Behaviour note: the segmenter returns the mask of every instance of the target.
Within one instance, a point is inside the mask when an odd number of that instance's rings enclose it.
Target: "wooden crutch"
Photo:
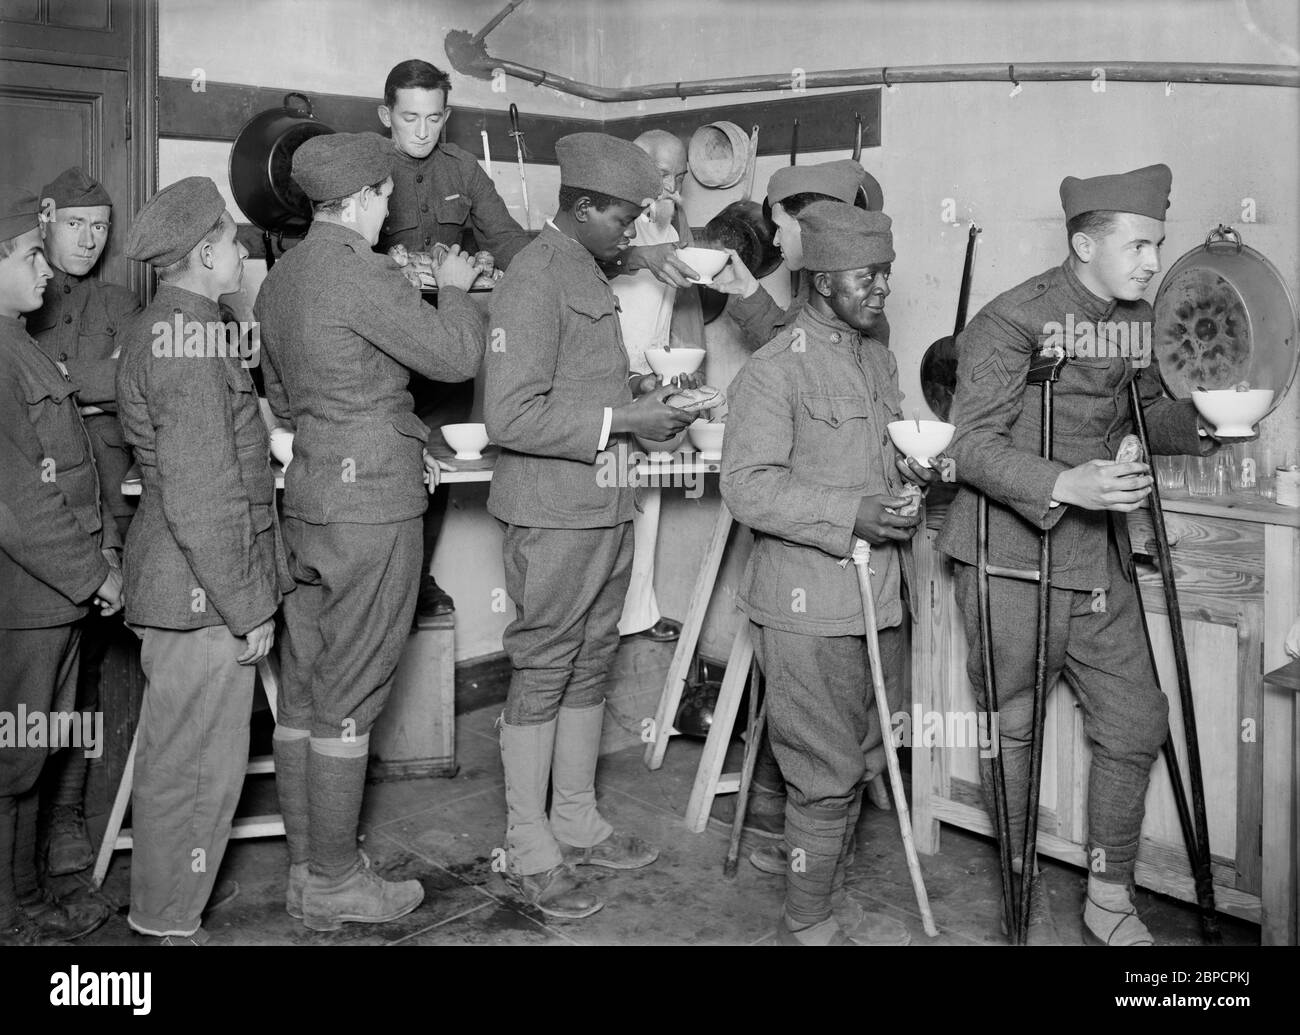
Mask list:
[[[1222,939],[1216,915],[1207,814],[1197,728],[1184,630],[1158,483],[1153,479],[1150,505],[1157,565],[1160,571],[1173,650],[1186,745],[1192,804],[1189,811],[1176,749],[1171,734],[1166,736],[1162,751],[1165,758],[1194,881],[1204,939],[1210,944],[1220,944]],[[1130,402],[1135,432],[1141,442],[1145,462],[1153,463],[1138,375],[1130,383]],[[1154,675],[1158,676],[1141,590],[1137,577],[1131,549],[1127,559]]]
[[[723,872],[725,877],[734,878],[737,873],[740,845],[747,812],[748,798],[759,747],[764,731],[766,716],[766,699],[759,703],[760,666],[756,654],[751,663],[747,733],[737,802],[727,854],[724,863]]]
[[[1041,532],[1038,569],[1016,569],[988,564],[988,496],[980,494],[977,516],[977,578],[981,648],[986,694],[990,708],[990,729],[998,702],[992,662],[992,638],[988,578],[993,576],[1037,583],[1037,626],[1035,677],[1032,705],[1032,726],[1024,837],[1021,847],[1022,877],[1019,895],[1008,903],[1012,880],[1007,797],[999,748],[992,761],[996,823],[999,842],[1005,915],[1014,945],[1027,944],[1032,876],[1036,867],[1036,850],[1046,704],[1051,583],[1051,530]],[[1025,384],[1042,386],[1042,406],[1040,444],[1042,458],[1051,460],[1053,444],[1053,386],[1068,358],[1063,350],[1046,348],[1032,358]]]
[[[891,719],[885,685],[876,626],[876,615],[868,565],[870,557],[870,544],[859,538],[855,543],[851,559],[855,565],[863,604],[866,634],[874,692],[886,756],[908,868],[925,930],[930,937],[936,937],[939,933],[931,911],[914,843],[909,808],[902,781],[901,772],[892,734]]]

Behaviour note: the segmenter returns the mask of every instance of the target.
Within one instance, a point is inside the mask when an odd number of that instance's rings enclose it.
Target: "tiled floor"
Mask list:
[[[636,746],[602,758],[597,780],[603,812],[612,822],[658,844],[663,852],[654,866],[632,874],[586,869],[606,907],[585,921],[556,921],[522,904],[492,869],[492,849],[502,841],[504,805],[500,758],[492,726],[499,709],[487,708],[457,718],[457,759],[461,770],[455,778],[370,784],[364,816],[365,848],[384,875],[420,879],[427,893],[422,907],[397,922],[379,926],[350,924],[330,935],[309,932],[282,909],[287,854],[282,840],[233,841],[222,876],[239,882],[241,894],[205,921],[215,944],[402,945],[554,944],[646,945],[771,943],[783,882],[748,865],[746,844],[737,878],[728,880],[720,873],[729,831],[716,822],[700,835],[687,831],[682,820],[703,741],[674,738],[661,770],[648,772]],[[907,872],[896,816],[867,806],[858,830],[859,847],[849,886],[868,908],[885,911],[907,924],[914,944],[999,945],[996,852],[990,841],[945,827],[942,854],[922,859],[928,893],[941,934],[934,940],[924,934]],[[1142,892],[1139,906],[1161,944],[1198,944],[1196,913],[1183,903]],[[1079,914],[1086,880],[1082,871],[1046,862],[1057,924],[1066,943],[1081,943]],[[124,908],[86,941],[93,945],[151,945],[128,930]],[[118,853],[103,890],[119,905],[127,900],[129,853]],[[1221,924],[1228,944],[1257,944],[1258,928],[1224,917]],[[272,790],[265,784],[252,790],[251,797],[266,799]],[[266,811],[264,799],[252,811]]]

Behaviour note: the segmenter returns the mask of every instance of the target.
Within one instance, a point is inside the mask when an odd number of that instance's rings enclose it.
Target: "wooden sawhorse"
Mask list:
[[[739,627],[732,645],[707,738],[685,815],[686,826],[693,832],[702,832],[706,827],[714,799],[717,795],[738,792],[741,780],[740,772],[723,774],[722,769],[754,655],[748,623],[745,619]],[[727,542],[735,522],[725,503],[719,500],[719,512],[699,572],[659,703],[644,758],[647,767],[654,771],[662,765],[669,738],[680,732],[673,726]]]

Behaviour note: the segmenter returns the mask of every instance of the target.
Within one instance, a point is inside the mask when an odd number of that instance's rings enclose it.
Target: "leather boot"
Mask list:
[[[302,892],[303,925],[314,931],[334,931],[346,922],[383,923],[398,919],[417,908],[425,896],[419,881],[386,882],[371,870],[369,858],[357,849],[357,830],[364,791],[369,739],[367,734],[350,741],[328,738],[311,738],[308,769],[310,871]]]
[[[302,896],[303,922],[308,929],[321,932],[339,930],[344,922],[377,923],[390,922],[408,914],[420,905],[424,897],[423,887],[415,880],[392,882],[384,880],[372,870],[370,861],[364,852],[359,852],[358,864],[351,873],[339,880],[309,874],[305,883]]]
[[[1049,891],[1045,875],[1040,870],[1036,870],[1031,879],[1029,917],[1026,945],[1031,947],[1056,946],[1063,944],[1051,912]],[[1015,874],[1013,881],[1013,892],[1019,896],[1023,878],[1020,859],[1016,859],[1012,861]],[[1004,936],[1010,936],[1004,916],[1000,920],[1000,927]]]
[[[539,724],[517,726],[504,722],[504,715],[499,723],[507,812],[506,850],[507,856],[506,881],[526,903],[549,915],[567,919],[579,919],[594,914],[604,903],[587,890],[565,865],[545,812],[546,792],[552,769],[558,719]]]
[[[94,931],[110,917],[111,911],[107,904],[98,900],[89,898],[78,901],[60,901],[46,889],[41,889],[34,894],[20,901],[20,908],[28,921],[40,934],[41,938],[56,942],[73,941]]]
[[[80,872],[93,865],[94,857],[85,823],[83,805],[56,805],[51,808],[46,849],[46,872],[51,876],[64,876]]]
[[[760,784],[755,779],[751,783],[746,806],[746,812],[743,828],[744,832],[765,838],[779,839],[783,834],[786,799],[784,787],[778,790]],[[737,795],[720,795],[715,798],[709,817],[729,826],[734,823]]]

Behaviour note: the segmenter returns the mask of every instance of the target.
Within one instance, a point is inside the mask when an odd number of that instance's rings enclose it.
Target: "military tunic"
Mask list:
[[[225,330],[216,301],[163,282],[150,305],[131,323],[117,375],[117,401],[124,432],[140,466],[144,491],[128,535],[124,560],[127,621],[142,634],[141,662],[147,679],[135,749],[130,927],[148,935],[188,935],[197,929],[223,858],[246,767],[255,667],[236,662],[247,646],[243,637],[276,614],[283,593],[293,589],[279,533],[267,435],[251,377]],[[201,355],[185,347],[186,340],[203,342]],[[204,867],[193,867],[195,849],[203,851]]]
[[[80,634],[74,623],[87,613],[89,601],[108,575],[109,566],[100,550],[119,543],[102,510],[90,441],[75,406],[73,383],[63,369],[43,355],[18,318],[0,317],[0,474],[5,487],[0,502],[0,658],[0,712],[15,718],[21,705],[30,714],[72,709]],[[0,797],[26,793],[34,784],[48,754],[48,740],[43,744],[0,745]]]
[[[408,383],[412,370],[443,382],[473,378],[482,360],[485,338],[483,314],[461,290],[443,289],[437,309],[425,304],[387,256],[374,253],[363,236],[345,226],[317,220],[302,243],[278,261],[261,288],[253,311],[260,322],[267,398],[276,416],[295,426],[294,458],[285,475],[285,535],[297,591],[286,600],[281,656],[283,677],[280,724],[324,738],[366,733],[381,712],[411,624],[420,573],[420,518],[427,505],[422,450],[430,431],[413,412]]]
[[[117,360],[111,357],[121,344],[128,323],[141,309],[136,295],[126,288],[90,277],[78,277],[56,269],[46,289],[43,307],[26,318],[28,330],[48,357],[65,364],[74,383],[80,406],[98,406],[106,412],[86,415],[84,421],[90,437],[108,511],[116,519],[123,534],[135,507],[121,495],[121,484],[131,461],[115,411],[115,379]]]
[[[866,770],[862,742],[877,739],[862,605],[855,567],[839,563],[853,551],[856,516],[864,495],[899,495],[904,483],[894,463],[897,454],[885,426],[902,415],[896,361],[886,347],[831,316],[803,306],[776,337],[752,356],[732,383],[721,475],[722,498],[738,521],[755,530],[755,544],[738,590],[738,607],[753,621],[755,646],[769,685],[770,738],[794,807],[805,809],[852,807]],[[871,547],[871,572],[879,640],[890,701],[901,702],[905,647],[906,585],[915,581],[910,545],[890,543]]]
[[[957,338],[958,370],[951,419],[958,429],[949,450],[960,486],[936,545],[958,561],[954,579],[969,645],[968,676],[981,700],[984,693],[975,581],[977,492],[989,496],[988,563],[1023,569],[1037,569],[1041,531],[1051,530],[1053,587],[1049,633],[1048,687],[1062,674],[1076,690],[1093,750],[1089,797],[1089,841],[1107,861],[1102,879],[1121,883],[1132,877],[1151,765],[1167,733],[1167,702],[1156,683],[1143,637],[1134,587],[1127,579],[1128,536],[1125,513],[1052,504],[1052,492],[1060,473],[1092,459],[1112,459],[1123,436],[1133,431],[1129,384],[1138,379],[1152,449],[1159,454],[1200,453],[1211,445],[1198,437],[1196,412],[1191,402],[1164,398],[1147,353],[1135,359],[1082,347],[1065,364],[1053,389],[1053,460],[1040,453],[1041,389],[1024,385],[1031,358],[1068,323],[1093,330],[1113,322],[1128,325],[1128,344],[1148,342],[1153,312],[1147,301],[1104,300],[1086,289],[1067,262],[1004,292],[984,307]],[[1003,762],[1012,809],[1013,846],[1021,845],[1035,666],[1037,586],[994,577],[991,581],[994,656]]]
[[[484,413],[490,439],[501,447],[488,500],[489,512],[506,523],[505,559],[508,591],[518,615],[506,630],[503,643],[515,670],[507,700],[506,721],[516,725],[546,722],[560,709],[594,706],[604,700],[604,687],[618,644],[617,624],[631,575],[633,494],[629,435],[606,435],[605,411],[631,402],[626,356],[613,292],[590,251],[550,223],[518,257],[493,293],[491,312],[492,344],[487,353]]]
[[[393,165],[394,188],[389,202],[389,211],[377,245],[382,252],[399,243],[414,251],[428,252],[437,244],[469,246],[463,236],[471,230],[479,249],[492,252],[497,268],[505,269],[532,237],[511,217],[494,184],[471,153],[452,143],[439,143],[427,158],[417,160],[397,150]]]
[[[172,335],[178,316],[183,326],[221,323],[217,302],[163,282],[150,305],[132,323],[117,378],[118,409],[126,437],[140,466],[143,489],[137,514],[127,538],[125,562],[127,619],[134,626],[184,630],[223,624],[240,637],[275,614],[283,591],[292,588],[279,540],[275,509],[274,479],[268,461],[268,439],[249,372],[233,346],[225,357],[185,355],[181,343],[160,343],[161,335]]]

